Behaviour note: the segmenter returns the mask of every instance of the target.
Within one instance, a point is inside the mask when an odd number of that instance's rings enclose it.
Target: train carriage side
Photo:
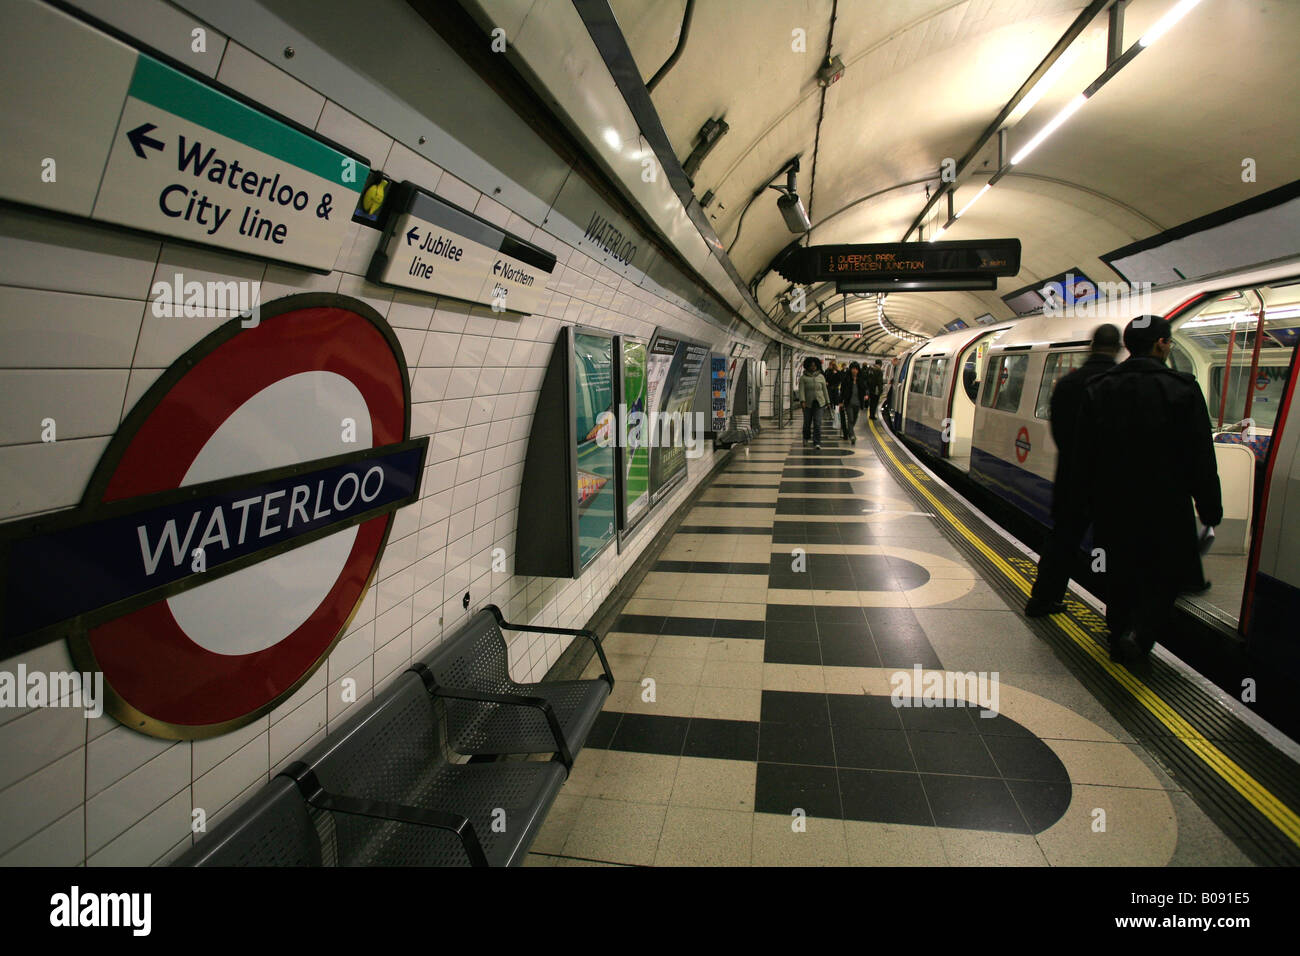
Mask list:
[[[1044,525],[1050,525],[1051,489],[1057,453],[1050,431],[1050,397],[1057,381],[1087,358],[1092,332],[1105,321],[1123,328],[1129,317],[1144,312],[1166,315],[1175,327],[1169,365],[1193,375],[1202,387],[1209,410],[1224,503],[1224,519],[1205,565],[1214,590],[1195,601],[1251,636],[1257,603],[1260,630],[1274,632],[1300,614],[1300,507],[1294,469],[1300,466],[1294,432],[1283,445],[1283,425],[1292,400],[1300,341],[1300,258],[1282,264],[1172,285],[1140,299],[1112,303],[1101,318],[1082,314],[1024,319],[989,348],[988,364],[975,410],[970,477]],[[1286,638],[1291,655],[1300,653],[1293,637]]]

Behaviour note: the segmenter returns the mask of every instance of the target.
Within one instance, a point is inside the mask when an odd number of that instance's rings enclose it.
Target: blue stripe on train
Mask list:
[[[1017,506],[1044,525],[1052,526],[1051,511],[1053,482],[974,446],[971,458],[971,475],[973,479],[988,487]]]
[[[909,418],[904,421],[905,434],[921,443],[937,456],[942,455],[941,432],[917,420]]]

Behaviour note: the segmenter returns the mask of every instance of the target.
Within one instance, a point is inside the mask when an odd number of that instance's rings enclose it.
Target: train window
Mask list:
[[[983,393],[979,403],[985,407],[992,407],[994,394],[996,387],[996,382],[997,376],[993,375],[987,375],[983,382]],[[990,359],[989,367],[998,365],[997,360]]]
[[[1259,363],[1254,380],[1250,379],[1249,359],[1239,365],[1235,355],[1230,372],[1222,365],[1213,366],[1210,371],[1211,380],[1209,410],[1212,420],[1218,422],[1221,410],[1224,425],[1236,423],[1245,418],[1246,394],[1253,392],[1250,414],[1257,428],[1273,429],[1279,409],[1285,395],[1290,366]],[[1225,371],[1227,371],[1227,393],[1225,399],[1224,392]]]
[[[915,360],[915,365],[909,389],[910,393],[922,394],[925,390],[925,386],[930,364],[929,358],[923,360]]]
[[[1018,410],[1028,364],[1029,356],[1022,353],[997,355],[991,362],[981,402],[984,406],[1012,412]]]
[[[940,397],[942,393],[942,387],[948,361],[945,356],[934,359],[928,383],[927,395],[933,397]]]
[[[1044,372],[1038,395],[1035,414],[1036,418],[1046,420],[1050,418],[1050,400],[1058,381],[1070,372],[1082,366],[1088,357],[1088,351],[1072,351],[1070,352],[1055,352],[1047,354]]]
[[[1288,384],[1292,354],[1300,338],[1300,286],[1289,284],[1248,288],[1207,300],[1177,323],[1169,363],[1178,370],[1194,371],[1193,357],[1199,358],[1203,371],[1200,382],[1204,390],[1211,421],[1216,430],[1230,430],[1247,417],[1265,440],[1276,426]]]
[[[972,402],[977,402],[980,385],[980,379],[979,375],[980,363],[984,351],[982,347],[976,353],[968,356],[962,370],[962,382],[965,393]]]
[[[1196,378],[1196,367],[1186,348],[1174,340],[1167,360],[1170,367],[1178,371],[1184,372]]]

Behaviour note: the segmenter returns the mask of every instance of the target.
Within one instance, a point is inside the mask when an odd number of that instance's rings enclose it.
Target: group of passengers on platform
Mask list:
[[[856,425],[861,410],[866,409],[870,418],[875,418],[883,386],[883,373],[880,360],[864,368],[855,360],[840,369],[832,359],[823,373],[820,360],[810,356],[804,360],[803,371],[797,392],[804,413],[803,440],[804,447],[812,440],[815,448],[821,449],[822,417],[828,415],[832,428],[837,413],[842,439],[856,444]]]
[[[1122,336],[1130,357],[1117,365],[1121,334],[1113,324],[1101,325],[1093,335],[1088,361],[1056,384],[1050,403],[1050,426],[1058,451],[1052,506],[1053,529],[1044,545],[1037,576],[1024,613],[1037,617],[1063,612],[1070,567],[1090,525],[1107,586],[1106,607],[1111,659],[1126,665],[1143,661],[1172,619],[1173,606],[1180,593],[1205,591],[1210,585],[1204,580],[1193,508],[1204,527],[1218,526],[1224,513],[1207,406],[1195,377],[1164,364],[1172,348],[1170,321],[1158,316],[1140,316],[1129,323]]]

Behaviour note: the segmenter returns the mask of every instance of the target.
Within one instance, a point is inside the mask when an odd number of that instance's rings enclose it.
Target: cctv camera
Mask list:
[[[797,194],[791,192],[781,195],[778,199],[778,205],[788,229],[793,233],[799,234],[806,233],[811,227],[810,221],[801,199]]]

